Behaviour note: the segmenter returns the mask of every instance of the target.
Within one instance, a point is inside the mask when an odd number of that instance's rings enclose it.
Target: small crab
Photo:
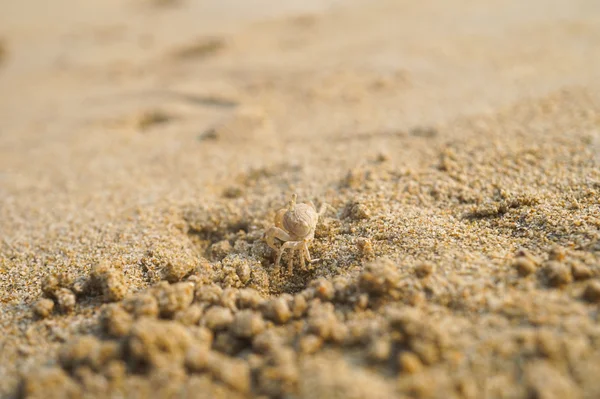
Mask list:
[[[274,226],[272,226],[265,231],[264,238],[269,247],[273,248],[277,253],[277,257],[274,268],[278,269],[283,252],[289,248],[293,249],[288,262],[288,273],[291,274],[293,263],[293,256],[295,251],[300,251],[300,258],[303,269],[307,269],[305,261],[312,263],[319,261],[319,259],[311,259],[310,253],[308,247],[308,242],[314,238],[315,230],[319,217],[323,215],[327,208],[327,204],[323,204],[318,212],[312,202],[308,204],[302,203],[296,204],[297,197],[296,193],[292,195],[287,208],[280,209],[276,214],[274,220]],[[278,249],[274,243],[276,238],[284,242]]]

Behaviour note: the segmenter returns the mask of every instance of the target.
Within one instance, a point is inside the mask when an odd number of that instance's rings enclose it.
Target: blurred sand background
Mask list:
[[[0,397],[43,394],[130,397],[152,393],[155,397],[267,397],[600,398],[600,154],[600,2],[593,0],[308,1],[74,0],[0,1]],[[273,256],[260,237],[293,191],[303,200],[334,207],[322,219],[310,251],[321,261],[290,276],[273,271]],[[158,315],[140,321],[121,299],[135,293],[158,300]],[[165,278],[177,292],[192,287],[194,294],[172,311],[161,308],[168,285],[150,288]],[[48,281],[55,275],[67,299],[76,294],[76,305],[66,305]],[[116,352],[100,362],[89,348],[109,344]],[[122,332],[110,330],[117,322],[105,314],[127,309]],[[193,362],[193,351],[214,360],[224,372]],[[211,306],[230,315],[216,325],[208,321]],[[38,300],[45,295],[56,308],[45,315]],[[68,346],[88,335],[96,337],[76,350]],[[157,344],[161,335],[183,337],[175,343]],[[249,286],[262,299],[243,302]],[[146,326],[160,337],[139,338]],[[141,342],[142,352],[135,352],[133,342]]]

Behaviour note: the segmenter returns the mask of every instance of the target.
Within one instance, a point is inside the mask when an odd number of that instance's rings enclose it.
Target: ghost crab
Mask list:
[[[277,252],[277,256],[274,268],[279,269],[281,258],[284,251],[288,248],[292,250],[288,262],[288,274],[292,273],[294,252],[300,251],[300,257],[302,268],[306,270],[306,261],[313,264],[320,259],[312,259],[308,247],[308,242],[314,239],[315,230],[320,216],[324,214],[329,205],[323,203],[318,213],[315,206],[312,202],[307,203],[296,203],[297,197],[296,193],[292,195],[287,208],[280,209],[276,214],[274,220],[274,225],[269,228],[265,231],[264,238],[268,246]],[[278,249],[275,245],[275,238],[283,242],[283,243]]]

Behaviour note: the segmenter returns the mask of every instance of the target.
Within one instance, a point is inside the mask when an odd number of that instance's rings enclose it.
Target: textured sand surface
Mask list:
[[[600,392],[600,2],[592,0],[311,1],[307,2],[154,0],[53,1],[0,1],[0,397],[271,397],[328,398],[599,398]],[[280,271],[274,268],[275,254],[261,237],[294,192],[300,201],[331,205],[320,219],[309,251],[320,260],[303,270],[297,257],[290,275],[285,254]]]

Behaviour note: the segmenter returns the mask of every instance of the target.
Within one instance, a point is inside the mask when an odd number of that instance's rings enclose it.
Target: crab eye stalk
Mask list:
[[[298,195],[294,193],[293,195],[292,193],[291,199],[289,202],[288,210],[291,211],[295,211],[297,196]]]

